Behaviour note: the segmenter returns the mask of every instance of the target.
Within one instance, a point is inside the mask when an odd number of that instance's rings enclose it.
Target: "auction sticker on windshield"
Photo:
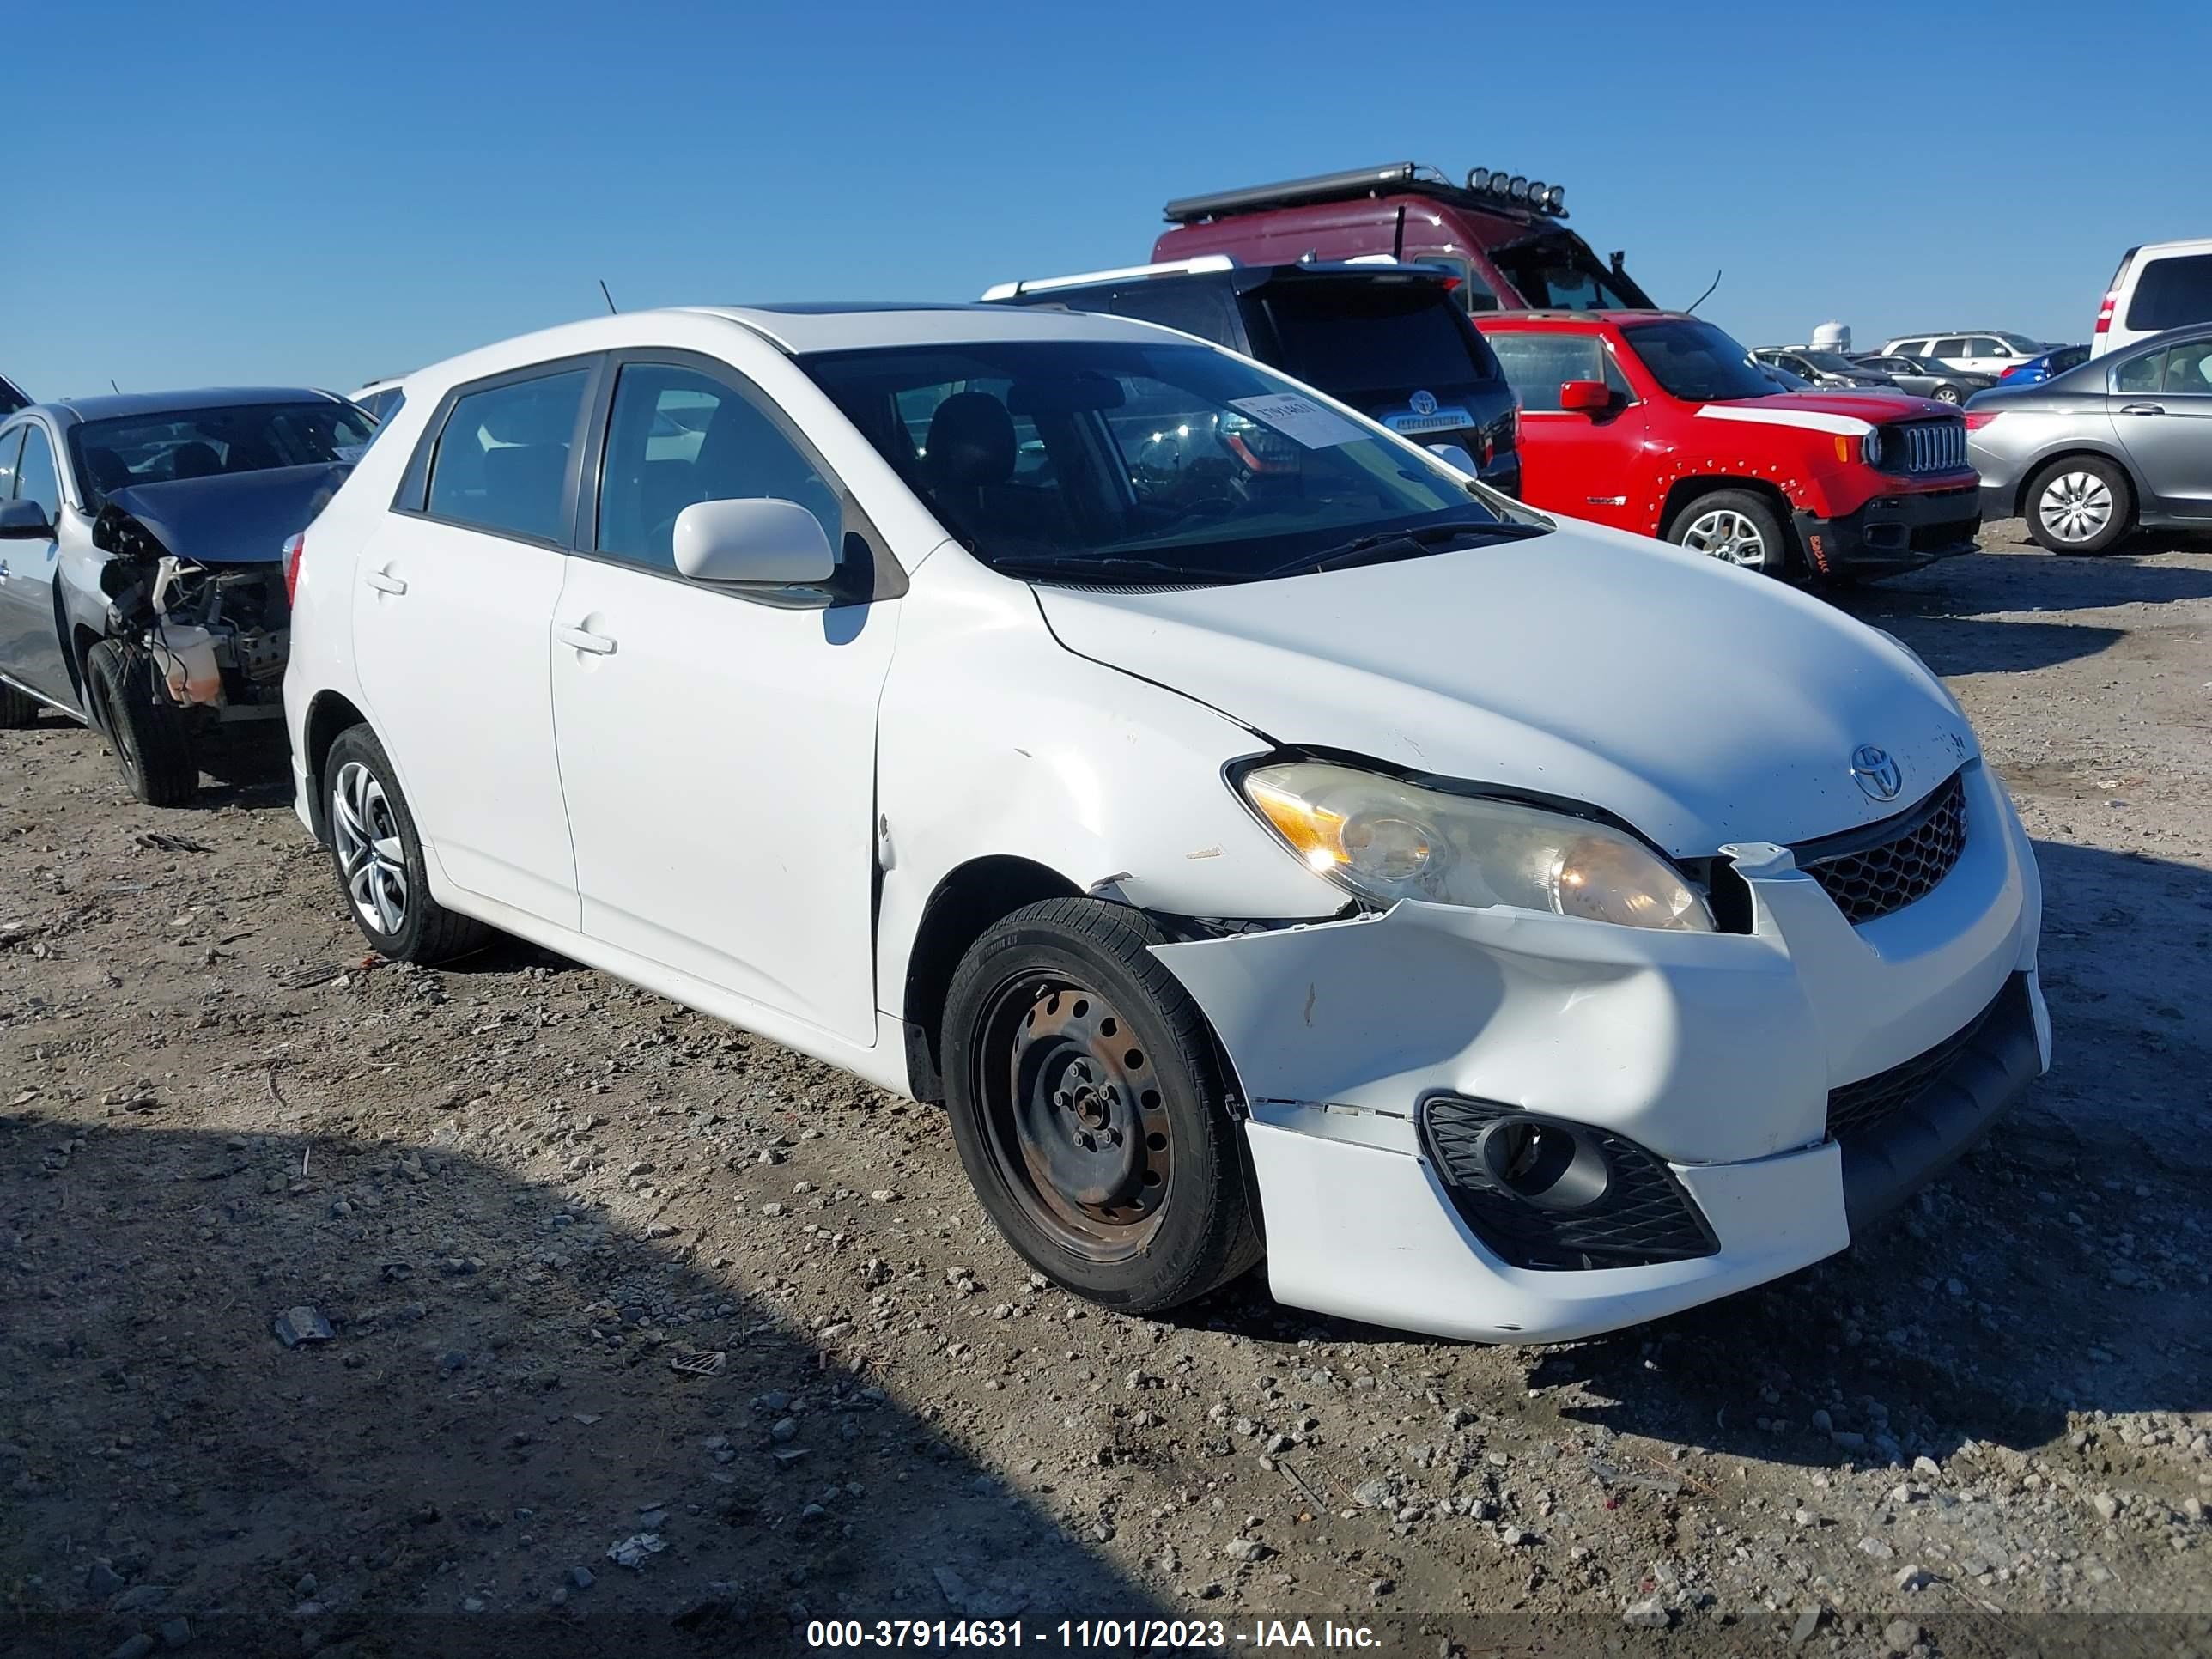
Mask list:
[[[1358,441],[1368,435],[1358,425],[1309,398],[1292,394],[1273,394],[1231,400],[1231,406],[1310,449],[1332,447]]]

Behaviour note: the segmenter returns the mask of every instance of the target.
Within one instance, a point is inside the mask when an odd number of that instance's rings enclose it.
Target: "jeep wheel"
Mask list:
[[[1775,576],[1786,575],[1791,565],[1788,534],[1776,509],[1765,498],[1747,491],[1723,489],[1696,498],[1680,511],[1667,532],[1667,539],[1723,562]]]

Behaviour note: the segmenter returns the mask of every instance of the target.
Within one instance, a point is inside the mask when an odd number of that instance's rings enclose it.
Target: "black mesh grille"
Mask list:
[[[1798,867],[1820,884],[1855,927],[1891,915],[1925,896],[1949,873],[1962,853],[1967,831],[1963,784],[1955,774],[1942,787],[1905,816],[1874,826],[1850,839],[1856,844],[1838,847],[1833,841],[1799,848]]]
[[[1875,1128],[1914,1100],[1944,1072],[1981,1029],[2002,999],[2003,993],[1966,1026],[1927,1051],[1884,1072],[1831,1091],[1828,1100],[1827,1128],[1829,1135],[1840,1140]]]
[[[1609,1176],[1601,1196],[1576,1210],[1540,1210],[1494,1183],[1479,1151],[1483,1130],[1503,1119],[1528,1119],[1529,1115],[1502,1105],[1450,1097],[1432,1097],[1421,1104],[1420,1124],[1424,1141],[1461,1216],[1493,1252],[1514,1267],[1540,1269],[1615,1267],[1705,1256],[1717,1252],[1718,1243],[1695,1205],[1663,1163],[1632,1141],[1587,1126],[1536,1120],[1578,1139],[1603,1156]]]

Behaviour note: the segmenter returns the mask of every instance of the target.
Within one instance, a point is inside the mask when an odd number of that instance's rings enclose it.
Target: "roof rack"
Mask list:
[[[1464,185],[1455,184],[1437,169],[1412,161],[1179,198],[1169,202],[1163,211],[1168,222],[1181,224],[1271,208],[1396,194],[1413,194],[1528,218],[1565,216],[1563,188],[1498,170],[1472,168]]]
[[[1185,259],[1039,279],[1029,279],[992,284],[981,296],[985,302],[1009,299],[1022,294],[1132,278],[1171,274],[1190,274],[1225,270],[1236,268],[1238,262],[1231,256],[1216,253]]]

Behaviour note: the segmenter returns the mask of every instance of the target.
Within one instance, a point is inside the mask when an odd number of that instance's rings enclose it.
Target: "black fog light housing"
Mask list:
[[[1418,1115],[1421,1142],[1457,1212],[1487,1248],[1513,1267],[1565,1270],[1636,1266],[1711,1255],[1720,1248],[1709,1224],[1664,1161],[1632,1140],[1598,1127],[1457,1095],[1433,1095],[1421,1101]]]

